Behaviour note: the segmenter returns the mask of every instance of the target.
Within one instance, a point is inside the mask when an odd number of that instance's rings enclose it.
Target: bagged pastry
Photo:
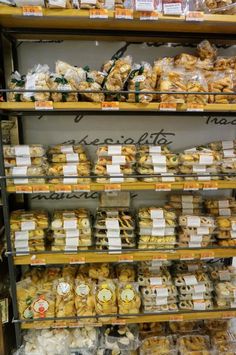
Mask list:
[[[46,0],[46,7],[51,8],[73,8],[73,2],[75,1],[69,0]]]
[[[156,84],[152,77],[153,76],[152,72],[152,68],[150,64],[146,62],[142,62],[141,65],[137,64],[134,64],[130,73],[128,81],[128,90],[131,91],[137,91],[137,93],[132,93],[128,94],[128,102],[133,102],[148,103],[152,101],[155,95],[151,94],[143,94],[138,92],[147,91],[152,92],[154,89]]]
[[[197,47],[197,51],[199,56],[201,60],[210,59],[212,60],[216,58],[217,54],[217,50],[215,46],[211,44],[208,40],[203,40],[205,41],[200,42]]]
[[[79,276],[79,277],[76,278],[75,283],[75,304],[76,312],[77,316],[95,316],[95,294],[94,296],[95,290],[95,286],[94,282],[90,279]],[[90,318],[84,320],[87,322],[85,323],[94,322],[94,319],[88,319]]]
[[[83,81],[86,81],[86,70],[85,70],[82,68],[76,67],[69,64],[65,62],[59,60],[57,61],[56,62],[55,69],[55,73],[60,75],[60,76],[64,75],[62,76],[74,87],[78,90],[79,90],[79,83]]]
[[[53,90],[61,90],[64,92],[53,92],[51,93],[51,97],[54,102],[76,102],[78,101],[78,97],[76,92],[72,93],[69,93],[65,91],[76,90],[76,89],[73,85],[73,83],[71,83],[66,79],[64,75],[62,75],[54,73],[50,75],[49,81],[50,89]]]
[[[32,303],[32,307],[33,319],[44,318],[54,318],[55,316],[55,295],[52,293],[43,293],[39,290],[35,296]],[[40,324],[42,326],[49,326],[53,324],[53,321],[41,321]]]
[[[134,266],[126,263],[118,263],[116,267],[116,271],[117,277],[119,282],[133,282],[135,281],[135,277],[136,271]]]
[[[138,284],[134,283],[119,283],[118,285],[117,296],[119,312],[119,314],[138,314],[140,309],[141,303],[141,297],[138,288]]]
[[[100,9],[104,7],[104,0],[94,0],[90,1],[86,0],[80,0],[80,9],[89,9],[96,8]]]
[[[208,88],[209,92],[216,92],[221,93],[221,95],[209,95],[209,102],[212,103],[227,104],[235,101],[235,95],[227,95],[227,93],[233,93],[234,91],[234,85],[233,78],[231,73],[218,72],[214,72],[214,74],[208,81]],[[224,94],[222,95],[222,93],[226,93]]]
[[[202,6],[202,8],[206,11],[204,12],[215,14],[229,14],[233,15],[236,14],[236,5],[235,0],[201,0]]]
[[[25,89],[26,90],[50,90],[49,79],[50,74],[48,65],[45,65],[37,64],[30,70],[26,76]],[[27,92],[23,93],[23,101],[46,101],[50,100],[50,92]]]
[[[95,306],[96,314],[98,315],[117,314],[117,302],[116,289],[116,285],[113,280],[108,279],[107,280],[101,281],[98,284],[96,288],[95,297]],[[106,317],[102,317],[98,319],[102,322],[108,322],[112,320],[112,318]]]
[[[74,294],[74,286],[70,279],[71,278],[66,277],[65,278],[61,278],[56,281],[54,285],[55,289],[56,300],[55,303],[55,316],[58,317],[71,317],[75,316]]]
[[[194,71],[196,72],[186,74],[187,80],[187,91],[188,93],[195,92],[203,93],[208,91],[208,86],[205,78],[201,73],[200,71]],[[203,105],[207,104],[208,100],[208,95],[204,95],[190,94],[192,95],[187,95],[187,103],[190,104],[198,104]]]
[[[176,103],[185,103],[186,98],[186,94],[178,94],[178,92],[186,92],[187,90],[187,84],[186,75],[184,71],[183,70],[171,67],[167,67],[161,76],[159,82],[159,91],[165,92],[177,92],[173,94],[160,94],[160,96],[161,102]]]
[[[20,73],[16,71],[11,74],[8,84],[9,89],[11,89],[15,90],[19,89],[21,90],[25,88],[25,75],[20,75]],[[7,96],[7,100],[10,101],[17,102],[21,102],[23,93],[18,92],[9,92]]]
[[[174,60],[174,64],[176,67],[183,68],[186,70],[193,71],[195,70],[195,68],[197,61],[197,57],[186,53],[182,53],[176,56],[175,56]]]
[[[91,179],[86,177],[91,174],[90,173],[91,167],[89,162],[86,162],[82,163],[69,163],[71,164],[63,163],[51,163],[49,166],[48,171],[49,175],[52,175],[56,177],[50,179],[50,182],[54,184],[61,183],[66,184],[70,184],[83,183],[90,182]],[[60,176],[64,176],[65,177],[60,177]]]
[[[132,353],[132,350],[136,350],[138,348],[139,344],[138,333],[138,329],[136,325],[131,325],[119,326],[113,325],[115,326],[107,326],[103,329],[103,333],[101,341],[101,345],[107,350],[109,349],[113,352],[121,352],[125,351],[126,352],[128,351]]]
[[[16,284],[17,293],[17,297],[19,314],[20,319],[32,319],[33,317],[32,304],[37,291],[37,289],[36,285],[34,285],[30,279],[31,278],[27,278],[27,279],[20,281]]]
[[[84,92],[79,94],[83,101],[85,98],[85,100],[93,102],[103,102],[105,99],[105,97],[103,93],[89,93],[89,91],[102,91],[102,86],[97,83],[93,81],[91,79],[88,81],[81,81],[78,85],[78,90],[82,91],[86,91]]]

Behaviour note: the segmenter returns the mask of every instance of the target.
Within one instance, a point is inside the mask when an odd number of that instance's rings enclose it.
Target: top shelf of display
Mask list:
[[[0,24],[3,28],[12,29],[10,28],[21,29],[34,29],[42,31],[48,29],[64,29],[76,31],[81,29],[100,30],[107,32],[112,36],[114,31],[120,31],[120,36],[123,30],[127,34],[131,31],[140,32],[145,31],[145,33],[151,32],[186,33],[202,33],[217,34],[221,35],[226,33],[232,35],[236,34],[236,15],[228,15],[206,14],[200,13],[194,14],[192,20],[187,16],[175,16],[165,15],[158,13],[146,13],[123,9],[117,9],[116,11],[108,10],[90,10],[68,9],[53,9],[32,7],[28,12],[26,8],[21,8],[4,6],[0,6]],[[26,35],[30,36],[34,33],[31,32]],[[35,8],[35,12],[31,9]],[[30,15],[30,10],[33,13]]]

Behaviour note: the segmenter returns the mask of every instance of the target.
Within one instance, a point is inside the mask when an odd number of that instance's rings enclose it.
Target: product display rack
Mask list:
[[[148,39],[156,41],[183,41],[190,38],[197,41],[201,38],[214,38],[221,43],[236,43],[236,35],[235,16],[203,15],[203,23],[188,22],[184,17],[169,17],[160,15],[158,21],[140,21],[134,12],[134,20],[120,20],[114,19],[114,12],[108,10],[108,19],[89,19],[89,11],[43,9],[43,17],[27,17],[22,15],[22,9],[6,7],[0,7],[1,43],[0,53],[1,51],[0,65],[5,74],[5,79],[2,83],[2,94],[7,92],[5,83],[11,72],[18,69],[17,61],[16,39],[47,39],[60,37],[64,39],[78,38],[83,39],[101,39],[111,40],[124,38],[128,39],[135,38],[136,42],[142,42]],[[16,292],[16,265],[29,265],[72,264],[77,265],[86,263],[117,262],[129,262],[147,260],[187,260],[198,259],[207,260],[215,258],[228,258],[236,256],[236,248],[216,248],[164,250],[145,250],[123,251],[117,254],[101,251],[81,252],[68,254],[55,252],[31,253],[27,255],[15,255],[12,249],[10,234],[9,194],[22,193],[20,194],[34,193],[100,191],[123,190],[127,191],[142,190],[165,191],[176,190],[197,190],[236,189],[236,181],[230,180],[157,183],[146,183],[142,182],[113,184],[101,184],[92,182],[85,187],[81,185],[59,185],[45,184],[43,190],[42,185],[16,186],[7,186],[4,166],[2,137],[0,132],[0,169],[3,210],[7,240],[7,252],[8,258],[17,347],[21,345],[21,329],[42,328],[39,321],[19,321]],[[18,116],[19,124],[26,115],[56,115],[60,114],[75,115],[95,114],[100,115],[110,114],[143,115],[175,115],[199,115],[199,120],[202,115],[224,115],[235,116],[236,104],[224,105],[207,104],[203,110],[193,111],[185,105],[178,105],[174,111],[162,110],[159,103],[141,104],[119,103],[118,111],[104,111],[101,103],[80,102],[76,103],[53,103],[50,110],[36,108],[34,103],[24,103],[0,102],[0,112],[2,116]],[[236,316],[236,309],[200,311],[152,314],[141,314],[122,318],[117,314],[118,318],[113,324],[122,324],[150,322],[178,321],[198,319],[231,318]],[[83,326],[83,317],[77,317],[78,323],[73,325],[63,317],[64,327]],[[20,143],[24,143],[22,133],[20,128]]]

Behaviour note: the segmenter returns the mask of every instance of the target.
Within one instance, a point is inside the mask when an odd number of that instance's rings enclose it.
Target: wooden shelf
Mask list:
[[[184,16],[164,16],[160,14],[158,21],[139,21],[140,13],[134,12],[134,20],[128,20],[114,19],[114,11],[108,11],[108,19],[89,19],[89,10],[65,9],[43,9],[43,17],[37,17],[23,16],[21,8],[17,8],[4,6],[0,6],[0,26],[8,28],[27,28],[31,29],[36,28],[45,29],[92,29],[109,31],[113,30],[126,31],[144,31],[167,32],[204,33],[235,34],[236,30],[235,21],[235,15],[204,15],[203,22],[186,22]]]
[[[236,248],[225,248],[217,248],[201,249],[203,248],[195,249],[169,250],[169,251],[164,250],[146,251],[141,249],[137,251],[129,251],[125,252],[123,249],[122,253],[97,252],[99,251],[91,252],[83,252],[67,254],[63,253],[51,253],[49,252],[37,254],[23,255],[14,256],[14,261],[15,265],[34,265],[67,264],[101,263],[106,262],[126,262],[154,260],[189,260],[200,259],[204,260],[216,258],[227,258],[236,256]]]
[[[212,311],[203,311],[183,312],[163,314],[156,314],[148,315],[150,314],[145,315],[145,314],[128,318],[120,318],[116,321],[110,322],[112,321],[103,322],[103,324],[133,324],[155,322],[178,321],[190,320],[223,319],[228,319],[236,317],[236,310],[214,310]],[[49,328],[46,324],[40,326],[40,321],[32,323],[21,323],[22,329],[37,329]],[[72,324],[70,321],[64,322],[64,327],[81,327],[86,324],[82,321]],[[101,317],[97,326],[102,326],[102,324],[100,323]],[[57,326],[52,326],[55,328],[60,327],[59,325]],[[97,323],[93,323],[94,326]]]
[[[118,184],[108,183],[107,184],[95,183],[75,185],[52,184],[34,185],[12,185],[7,187],[7,191],[11,193],[50,193],[54,192],[61,193],[76,193],[88,192],[115,191],[138,191],[147,190],[156,191],[187,190],[191,191],[197,189],[201,190],[232,189],[236,189],[236,180],[229,181],[221,180],[216,181],[193,181],[171,182],[164,183],[144,182],[137,181],[137,182],[122,183]]]
[[[53,110],[48,110],[49,112],[56,111],[102,111],[101,103],[89,102],[54,102],[53,105]],[[160,103],[148,103],[150,104],[135,103],[119,102],[119,111],[139,111],[144,111],[148,112],[153,111],[153,112],[160,111]],[[0,102],[0,110],[15,111],[35,111],[35,104],[32,102]],[[203,112],[236,112],[236,104],[205,104]],[[177,111],[179,112],[183,112],[187,111],[187,104],[177,104]],[[175,113],[176,111],[169,111],[170,115]],[[47,112],[47,110],[42,110],[42,111]],[[111,109],[111,114],[114,113]],[[190,116],[192,111],[189,111]],[[235,18],[236,21],[236,15]]]

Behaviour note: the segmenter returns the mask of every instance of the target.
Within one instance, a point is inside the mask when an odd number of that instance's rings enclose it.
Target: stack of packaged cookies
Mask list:
[[[95,238],[95,244],[97,249],[107,249],[114,252],[121,252],[122,249],[135,248],[136,244],[135,229],[135,222],[133,217],[129,210],[125,208],[105,208],[97,211],[96,216],[94,228],[95,228],[94,236]]]
[[[232,216],[220,216],[216,217],[216,221],[217,225],[216,235],[218,240],[218,244],[221,246],[225,246],[226,247],[231,246],[235,246],[236,244],[236,215]]]
[[[212,150],[213,149],[218,152],[222,155],[222,160],[220,165],[221,173],[225,174],[236,173],[236,140],[231,140],[233,141],[219,141],[210,143],[209,146]],[[225,175],[223,179],[230,180],[234,180],[236,176],[229,176]]]
[[[150,182],[154,181],[169,182],[179,180],[179,178],[173,176],[178,173],[178,166],[179,162],[178,155],[170,152],[169,148],[164,145],[160,146],[156,145],[143,145],[138,148],[137,155],[137,173],[144,175],[148,175],[140,179],[143,181]],[[150,176],[152,175],[159,175],[157,176]]]
[[[51,232],[52,244],[51,249],[54,251],[77,251],[78,249],[83,250],[88,249],[88,247],[92,246],[92,234],[91,219],[89,211],[85,209],[81,208],[82,209],[70,210],[65,210],[55,211],[52,217],[51,224]]]
[[[177,217],[174,210],[167,210],[163,208],[151,207],[145,207],[140,209],[139,208],[138,217],[139,236],[138,247],[140,249],[153,249],[174,248],[176,241],[176,235]]]
[[[177,215],[177,216],[186,214],[189,215],[200,215],[202,212],[203,204],[203,200],[201,195],[183,194],[172,194],[168,196],[168,202],[166,206],[165,206],[169,211],[169,209],[174,210]]]
[[[173,337],[171,335],[167,336],[154,336],[143,340],[140,349],[140,355],[150,355],[148,354],[157,355],[167,354],[170,355],[177,355],[178,351],[175,346]]]
[[[138,180],[130,175],[135,174],[136,153],[136,149],[135,145],[106,145],[104,146],[100,146],[97,150],[97,160],[94,167],[94,172],[97,176],[96,181],[101,183],[108,182],[113,183],[128,182],[132,182]]]
[[[39,251],[44,251],[46,242],[46,233],[49,226],[48,217],[47,213],[44,211],[39,211],[37,210],[31,211],[18,210],[11,213],[10,219],[10,223],[12,244],[17,254],[26,254],[30,252]]]
[[[49,171],[49,175],[56,176],[50,179],[50,183],[57,183],[70,184],[85,183],[90,182],[91,179],[88,177],[91,172],[91,164],[88,158],[83,146],[79,145],[57,145],[48,149],[48,154],[50,162]]]
[[[47,175],[47,160],[45,154],[45,150],[42,145],[35,144],[33,145],[16,145],[12,146],[8,145],[4,145],[3,148],[5,171],[6,176],[10,178],[7,180],[7,184],[12,185],[38,184],[45,183],[45,177],[43,176]],[[29,179],[27,176],[34,177]],[[14,178],[10,177],[14,176]]]

